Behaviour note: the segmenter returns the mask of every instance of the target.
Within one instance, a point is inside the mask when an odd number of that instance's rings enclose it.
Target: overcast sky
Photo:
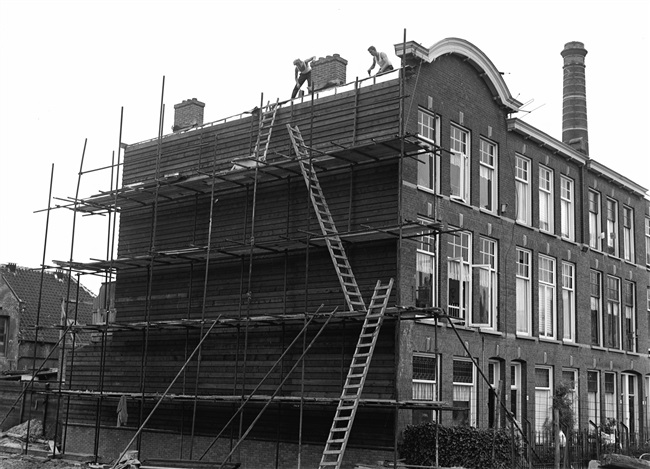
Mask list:
[[[40,267],[43,254],[46,219],[45,212],[33,213],[47,207],[51,167],[54,163],[53,197],[74,197],[84,143],[87,138],[84,171],[109,165],[118,146],[120,111],[124,107],[123,142],[134,143],[157,136],[162,81],[165,76],[165,133],[171,133],[173,105],[194,97],[205,103],[205,123],[239,113],[257,105],[263,92],[266,99],[288,99],[293,85],[293,58],[322,57],[336,53],[348,60],[347,78],[364,77],[372,61],[366,49],[373,44],[398,64],[393,45],[407,38],[428,47],[449,36],[466,39],[482,50],[502,73],[510,91],[530,112],[519,117],[561,141],[562,65],[561,50],[568,41],[585,43],[590,157],[650,189],[650,155],[645,142],[650,131],[649,109],[650,57],[650,2],[646,0],[588,1],[440,1],[234,1],[108,0],[60,1],[0,0],[0,263],[15,262],[24,267]],[[72,258],[77,261],[107,257],[107,218],[77,216],[75,242],[72,247],[72,213],[61,208],[51,212],[45,263]],[[80,194],[85,197],[110,188],[110,173],[103,171],[82,176]],[[87,279],[82,282],[97,292],[99,281]]]

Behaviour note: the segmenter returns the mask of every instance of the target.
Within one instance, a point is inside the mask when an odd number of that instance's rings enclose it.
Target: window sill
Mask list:
[[[418,185],[416,186],[418,190],[432,195],[437,195],[436,191],[433,189],[429,188],[425,186]]]
[[[482,328],[478,328],[479,332],[482,334],[490,335],[495,336],[503,336],[503,333],[500,331],[493,329]]]
[[[563,344],[559,340],[551,338],[541,337],[539,337],[539,342],[552,343],[559,344]]]
[[[525,335],[515,334],[515,338],[517,339],[521,339],[526,340],[537,342],[538,341],[537,338],[534,337],[529,335]]]
[[[563,345],[575,347],[579,347],[579,344],[573,341],[569,340],[567,340],[563,339],[562,342]]]
[[[474,208],[471,205],[462,199],[458,198],[454,196],[450,196],[449,199],[451,201],[470,208]]]
[[[610,352],[619,354],[624,355],[626,352],[620,349],[612,348],[611,348],[606,349]]]
[[[641,354],[637,352],[627,351],[625,353],[630,356],[641,357]]]
[[[601,346],[597,345],[591,345],[591,348],[592,350],[607,351],[607,349]]]

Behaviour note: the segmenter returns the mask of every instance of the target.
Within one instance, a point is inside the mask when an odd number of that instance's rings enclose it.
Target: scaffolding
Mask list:
[[[140,451],[142,432],[158,407],[168,402],[182,404],[180,459],[202,461],[219,437],[229,434],[231,450],[222,461],[222,467],[232,462],[240,443],[246,439],[257,419],[245,430],[244,410],[247,404],[257,404],[260,416],[269,405],[299,408],[298,464],[301,468],[303,437],[303,409],[308,406],[338,407],[320,467],[340,467],[354,417],[343,413],[346,392],[358,385],[346,380],[341,397],[317,397],[304,392],[305,357],[322,330],[332,325],[361,327],[360,338],[373,338],[373,348],[380,330],[377,324],[367,326],[375,307],[366,308],[343,246],[392,239],[397,245],[397,291],[392,295],[384,288],[382,319],[398,328],[401,322],[444,317],[441,308],[402,307],[399,290],[399,260],[402,242],[426,236],[438,236],[448,232],[442,223],[430,224],[403,219],[401,187],[403,160],[431,151],[431,143],[405,132],[404,66],[379,80],[399,85],[399,93],[387,95],[383,104],[397,107],[398,124],[396,132],[364,138],[359,124],[359,94],[364,87],[378,83],[375,77],[348,84],[353,120],[342,136],[316,148],[313,141],[306,141],[294,125],[297,119],[313,140],[316,104],[343,91],[337,89],[284,103],[266,103],[262,96],[259,108],[193,129],[174,134],[193,138],[193,147],[177,150],[195,155],[193,167],[178,170],[162,169],[162,159],[176,157],[162,147],[168,142],[163,135],[164,87],[163,77],[158,138],[142,144],[156,145],[154,179],[135,181],[120,186],[120,171],[123,167],[122,114],[117,159],[104,169],[110,169],[111,190],[80,199],[78,193],[83,167],[83,154],[75,198],[61,199],[75,214],[107,216],[106,259],[82,263],[73,260],[75,229],[73,220],[70,260],[54,262],[70,275],[100,275],[109,286],[120,272],[140,271],[148,274],[142,321],[110,322],[107,316],[102,324],[63,324],[58,327],[63,341],[80,333],[92,333],[99,338],[98,377],[96,389],[75,389],[75,347],[67,358],[70,374],[49,392],[57,395],[66,428],[72,402],[90,402],[95,407],[94,458],[98,461],[104,403],[115,403],[124,396],[139,402],[138,430],[115,461],[116,465],[134,442]],[[348,207],[348,226],[337,231],[316,173],[343,171],[389,161],[397,164],[399,173],[397,219],[391,224],[351,226],[352,200]],[[258,240],[256,222],[259,185],[271,183],[279,184],[304,177],[308,196],[319,221],[320,233],[308,229]],[[323,305],[314,312],[308,303],[309,283],[305,278],[305,305],[302,313],[287,313],[287,277],[289,253],[304,253],[306,277],[309,271],[310,253],[329,250],[347,307],[343,312]],[[193,240],[184,247],[167,248],[157,239],[160,205],[180,201],[197,204],[208,199],[207,241],[202,244],[195,238],[199,209],[195,207]],[[203,346],[220,331],[236,335],[235,368],[231,394],[207,394],[200,391]],[[141,337],[139,388],[134,391],[106,391],[106,370],[111,341],[118,333]],[[147,371],[152,336],[166,331],[184,339],[183,365],[163,393],[149,389]],[[154,283],[159,269],[182,267],[188,272],[185,319],[154,320]],[[252,307],[254,262],[270,258],[284,263],[284,281],[281,313],[256,315]],[[280,331],[283,352],[255,389],[246,390],[250,331],[259,327]],[[238,304],[232,315],[208,317],[209,277],[222,259],[240,264]],[[244,192],[246,196],[245,219],[250,219],[241,240],[228,238],[213,243],[213,217],[220,193]],[[147,252],[115,257],[118,216],[144,209],[151,210],[151,229]],[[367,374],[368,359],[353,406],[391,409],[395,414],[393,455],[397,464],[397,420],[398,410],[424,408],[441,411],[454,409],[449,403],[398,398],[396,365],[394,369],[392,399],[365,397],[360,394]],[[230,406],[233,416],[198,460],[194,453],[198,404]],[[201,131],[236,122],[244,126],[249,119],[249,143],[240,153],[250,155],[223,159],[219,134]],[[299,395],[280,395],[279,391],[297,367],[302,367]],[[284,144],[286,153],[269,144],[278,137],[277,127],[285,124],[291,137]],[[283,379],[271,394],[263,383],[274,369]],[[284,370],[286,354],[291,348],[302,348],[290,371]],[[353,369],[360,341],[351,365],[341,360],[341,376]],[[308,344],[309,327],[318,326],[316,336]],[[336,421],[344,421],[344,438],[331,436],[341,431]],[[202,285],[200,299],[192,295],[199,280]],[[67,433],[58,438],[64,453]],[[199,273],[203,265],[203,280],[195,279],[195,268]],[[287,345],[286,336],[295,330],[299,331]],[[200,315],[192,314],[193,304],[200,305]],[[185,373],[192,365],[194,381]],[[278,428],[276,445],[281,441]],[[350,196],[354,181],[350,178]]]

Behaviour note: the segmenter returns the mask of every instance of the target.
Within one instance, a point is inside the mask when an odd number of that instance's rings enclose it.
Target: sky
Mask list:
[[[476,1],[452,0],[346,1],[88,0],[70,1],[0,0],[0,262],[35,268],[54,261],[106,259],[110,256],[107,217],[81,217],[62,207],[46,212],[52,170],[52,207],[66,204],[61,200],[76,196],[78,181],[80,198],[110,189],[110,170],[87,172],[110,165],[118,150],[122,115],[122,141],[129,144],[157,137],[161,98],[165,105],[164,134],[171,133],[174,105],[192,97],[205,103],[205,123],[249,110],[264,101],[289,98],[293,85],[293,59],[337,54],[348,60],[347,81],[365,77],[372,60],[366,49],[372,44],[399,65],[393,45],[412,40],[428,47],[447,37],[465,38],[485,53],[502,74],[513,97],[528,105],[518,117],[561,141],[562,95],[562,49],[568,41],[585,43],[590,157],[650,190],[650,155],[645,142],[650,129],[650,37],[650,0]],[[82,283],[96,293],[102,279],[83,277]]]

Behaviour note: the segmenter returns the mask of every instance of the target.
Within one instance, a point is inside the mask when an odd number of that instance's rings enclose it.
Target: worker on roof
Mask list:
[[[373,68],[374,69],[375,65],[379,65],[379,69],[377,75],[390,71],[394,69],[385,52],[378,52],[374,46],[369,46],[368,50],[373,57],[373,62],[371,66],[368,70],[369,77]]]
[[[295,66],[295,80],[296,84],[291,95],[291,99],[295,98],[303,83],[306,81],[308,82],[308,93],[312,88],[311,70],[310,63],[316,58],[315,56],[305,60],[297,59],[292,62]]]

